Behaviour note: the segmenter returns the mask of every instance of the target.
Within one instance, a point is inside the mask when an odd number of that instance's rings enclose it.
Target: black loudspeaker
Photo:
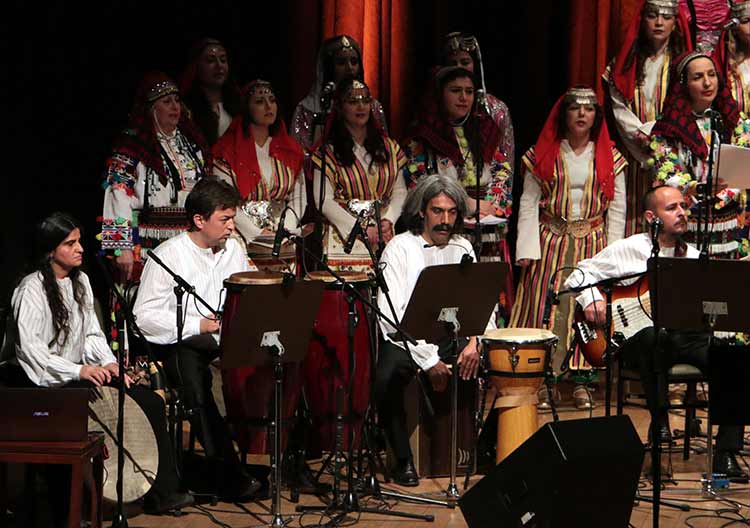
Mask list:
[[[625,415],[547,423],[459,499],[459,505],[470,528],[603,528],[627,528],[630,517],[644,456],[644,447],[629,417]]]

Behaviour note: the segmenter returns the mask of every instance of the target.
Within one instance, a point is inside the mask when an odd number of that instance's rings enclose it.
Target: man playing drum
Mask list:
[[[94,388],[109,384],[120,375],[116,358],[111,352],[94,310],[94,299],[88,276],[80,269],[83,259],[80,223],[64,213],[53,213],[38,224],[36,231],[36,260],[33,266],[34,271],[22,279],[14,291],[2,356],[11,358],[4,368],[6,384],[18,387],[65,387]],[[144,511],[155,514],[192,505],[193,497],[179,491],[179,480],[166,426],[164,401],[154,392],[135,385],[126,377],[127,393],[145,413],[157,441],[159,460],[156,478],[144,501]],[[66,525],[70,496],[70,466],[51,464],[46,467],[50,502],[54,525]]]
[[[185,410],[209,460],[215,465],[217,490],[223,500],[249,499],[261,485],[244,471],[235,450],[229,430],[216,405],[211,390],[213,380],[208,366],[218,355],[220,322],[189,296],[184,297],[183,340],[181,347],[177,342],[176,315],[176,300],[173,292],[174,282],[167,272],[150,258],[144,267],[134,311],[142,331],[162,361],[171,385],[178,387]],[[186,199],[185,206],[190,226],[189,230],[160,244],[154,252],[170,269],[195,287],[195,292],[210,305],[220,309],[223,281],[235,273],[250,270],[244,249],[232,236],[236,207],[242,202],[238,192],[227,183],[206,179],[197,183]]]
[[[622,347],[623,358],[628,367],[639,370],[648,405],[652,413],[667,400],[667,389],[666,374],[670,366],[679,363],[686,363],[694,366],[705,372],[708,365],[709,335],[703,332],[687,332],[669,331],[660,346],[662,350],[657,354],[657,333],[652,325],[631,336]],[[615,242],[594,256],[578,263],[578,270],[570,275],[565,284],[569,288],[593,284],[606,279],[646,272],[648,259],[652,250],[652,240],[650,235],[642,233]],[[687,228],[687,205],[680,190],[669,186],[661,186],[649,190],[644,196],[642,202],[644,219],[650,224],[657,218],[664,224],[658,236],[660,256],[698,258],[699,252],[681,239]],[[713,471],[737,480],[748,479],[737,462],[734,455],[742,448],[743,430],[742,426],[720,426],[717,438]],[[606,322],[606,304],[601,293],[594,287],[582,292],[576,299],[582,308],[588,321],[602,328]],[[658,421],[652,419],[652,427],[659,427],[659,434],[662,441],[669,441],[670,434],[667,416],[664,412]],[[637,278],[625,282],[633,283]]]
[[[385,294],[381,291],[378,297],[378,308],[398,321],[403,316],[421,271],[428,266],[459,263],[464,255],[474,256],[471,244],[465,239],[454,234],[461,231],[466,211],[467,194],[455,179],[447,176],[435,175],[421,178],[409,193],[404,206],[403,217],[409,230],[394,237],[386,247],[381,258],[384,278],[396,313],[392,313]],[[451,352],[449,344],[438,346],[421,341],[405,350],[400,343],[393,342],[387,335],[395,330],[381,319],[381,328],[385,338],[379,353],[376,377],[376,396],[381,425],[385,428],[389,443],[398,462],[392,474],[396,483],[406,486],[417,486],[419,478],[413,462],[406,425],[405,388],[417,372],[414,363],[426,373],[434,390],[440,392],[445,390],[449,382],[450,368],[440,359]],[[476,338],[471,338],[463,347],[458,357],[459,373],[462,380],[476,377],[479,361]],[[489,328],[495,328],[491,321]]]

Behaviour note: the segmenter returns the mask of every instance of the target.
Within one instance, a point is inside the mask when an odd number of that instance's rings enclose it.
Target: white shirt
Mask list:
[[[93,307],[93,295],[89,280],[85,273],[80,272],[78,279],[84,287],[83,307],[75,302],[72,279],[66,278],[57,280],[69,317],[68,324],[70,329],[65,344],[61,344],[62,335],[53,343],[55,333],[52,314],[44,288],[41,272],[35,272],[25,277],[14,291],[12,298],[12,312],[8,318],[3,355],[16,356],[10,361],[19,364],[32,382],[40,386],[49,387],[62,385],[79,379],[82,365],[102,366],[116,362],[100,326]]]
[[[396,314],[392,313],[385,294],[381,291],[378,295],[378,305],[380,310],[398,323],[404,314],[421,271],[427,267],[445,264],[454,264],[459,263],[463,255],[467,253],[474,257],[472,246],[464,237],[454,236],[450,239],[450,244],[440,247],[423,248],[428,242],[421,236],[406,232],[396,236],[387,244],[380,261],[383,268],[383,273]],[[429,370],[439,361],[438,346],[419,340],[417,345],[408,345],[413,359],[422,370]],[[381,318],[380,323],[383,336],[396,345],[402,347],[401,342],[395,342],[387,336],[396,330]],[[496,327],[491,319],[487,329]]]
[[[523,191],[520,201],[518,217],[518,233],[516,245],[516,260],[524,259],[541,260],[541,248],[539,226],[539,203],[542,197],[542,191],[539,181],[528,168],[524,168]],[[585,187],[591,174],[590,168],[595,154],[594,145],[591,141],[580,155],[576,155],[567,140],[563,139],[560,144],[560,154],[563,158],[568,169],[569,185],[569,200],[571,212],[570,221],[581,217],[581,206]],[[615,189],[613,198],[608,207],[606,218],[607,240],[608,245],[624,236],[626,209],[626,188],[624,171],[620,171],[615,177]]]
[[[337,230],[341,236],[345,240],[355,224],[355,216],[339,205],[334,199],[335,191],[330,179],[327,177],[325,183],[325,197],[322,209],[322,213]],[[401,214],[407,191],[404,179],[400,173],[395,177],[388,206],[381,211],[381,218],[390,220],[394,226]],[[367,171],[370,166],[371,157],[364,146],[360,145],[355,142],[353,151],[356,158]],[[320,171],[316,169],[314,173],[313,185],[314,201],[318,204],[320,193]]]
[[[570,288],[591,285],[606,279],[619,277],[639,273],[645,273],[647,269],[647,261],[651,254],[652,248],[650,235],[646,233],[640,233],[618,241],[608,246],[593,257],[580,261],[577,266],[577,270],[572,272],[565,283],[565,287]],[[593,302],[604,298],[597,288],[593,287],[581,292],[576,299],[580,306],[584,308]],[[674,248],[661,247],[659,255],[663,257],[674,257]],[[698,258],[700,254],[695,248],[687,245],[686,258]],[[632,284],[637,278],[622,281],[623,285]]]
[[[233,118],[226,110],[220,101],[217,106],[218,123],[217,134],[217,138],[221,138],[231,124]]]
[[[196,293],[215,309],[220,310],[223,306],[222,290],[224,280],[234,273],[250,270],[244,249],[233,237],[227,240],[225,248],[215,253],[212,249],[197,247],[187,232],[176,236],[160,244],[154,251],[163,262],[195,288]],[[149,258],[145,264],[133,312],[144,335],[150,341],[157,344],[174,344],[177,340],[176,317],[176,301],[173,289],[175,284],[171,276],[158,264]],[[183,296],[183,316],[184,320],[183,339],[200,335],[200,320],[212,314],[191,296]],[[219,334],[214,334],[214,338],[218,344]]]

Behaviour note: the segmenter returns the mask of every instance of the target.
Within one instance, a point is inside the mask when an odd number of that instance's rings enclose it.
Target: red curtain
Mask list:
[[[408,3],[400,0],[299,0],[294,10],[292,26],[296,29],[294,44],[298,50],[311,50],[312,60],[307,57],[295,66],[297,93],[297,100],[303,97],[315,76],[315,62],[314,55],[324,39],[339,34],[349,34],[362,46],[366,82],[370,87],[373,95],[384,104],[391,135],[400,138],[406,125],[402,105],[405,99],[406,83],[412,56],[407,30],[410,21]]]
[[[618,51],[631,20],[636,16],[640,0],[572,0],[570,15],[570,43],[569,84],[585,84],[594,87],[601,100],[603,95],[600,79],[607,64]]]

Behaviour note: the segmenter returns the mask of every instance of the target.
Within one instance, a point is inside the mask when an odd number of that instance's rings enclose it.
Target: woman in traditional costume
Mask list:
[[[580,260],[593,256],[607,245],[623,237],[625,221],[625,159],[612,144],[595,91],[587,87],[573,87],[556,102],[535,145],[523,155],[524,187],[519,209],[516,262],[522,269],[509,327],[547,328],[560,338],[552,362],[555,374],[560,375],[567,367],[575,371],[574,399],[578,408],[588,408],[593,404],[586,385],[594,379],[594,373],[576,349],[567,364],[563,364],[573,341],[571,329],[574,304],[573,297],[564,299],[551,309],[550,321],[546,324],[543,318],[548,289],[560,290],[566,278]]]

